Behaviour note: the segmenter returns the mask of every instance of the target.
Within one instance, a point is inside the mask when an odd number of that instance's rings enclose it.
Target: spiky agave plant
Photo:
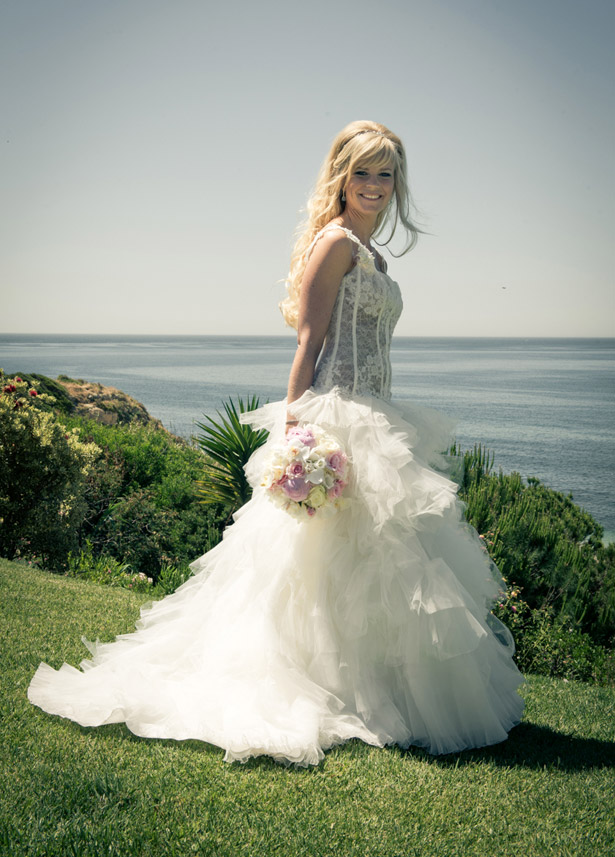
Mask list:
[[[233,512],[250,499],[251,489],[244,472],[244,466],[254,451],[264,444],[268,436],[267,429],[255,430],[240,422],[239,414],[257,409],[260,403],[258,396],[252,396],[244,400],[238,396],[236,404],[232,398],[223,403],[224,413],[217,411],[218,420],[205,416],[206,422],[197,422],[196,425],[202,432],[194,438],[198,444],[208,457],[205,469],[204,479],[197,482],[197,488],[201,498],[200,502],[208,505],[221,504],[229,510],[229,517]]]

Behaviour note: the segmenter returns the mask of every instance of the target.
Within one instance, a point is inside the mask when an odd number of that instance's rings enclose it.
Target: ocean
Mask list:
[[[615,540],[615,449],[615,339],[396,338],[392,344],[393,398],[411,399],[444,411],[457,420],[457,440],[464,449],[479,443],[494,452],[496,468],[538,478],[554,489],[568,493],[604,526],[607,538]],[[295,346],[294,337],[170,336],[105,336],[0,334],[0,365],[8,372],[38,372],[53,377],[62,374],[117,387],[139,400],[173,432],[187,437],[195,432],[195,423],[207,415],[213,416],[229,396],[259,394],[261,402],[283,398]]]

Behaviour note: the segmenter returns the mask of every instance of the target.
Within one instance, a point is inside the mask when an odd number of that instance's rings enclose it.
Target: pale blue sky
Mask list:
[[[396,332],[403,335],[615,336],[614,273],[615,123],[613,46],[615,5],[611,0],[333,0],[244,2],[196,0],[3,0],[0,10],[1,130],[0,284],[2,289],[1,331],[59,333],[277,334],[287,332],[277,308],[295,227],[320,164],[335,133],[350,120],[370,118],[389,125],[406,143],[413,191],[428,232],[415,251],[388,264],[403,291],[405,310]]]

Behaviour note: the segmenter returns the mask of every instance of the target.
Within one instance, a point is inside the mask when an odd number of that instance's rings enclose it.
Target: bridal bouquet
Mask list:
[[[274,503],[297,519],[313,517],[317,512],[322,516],[342,509],[345,503],[342,493],[347,483],[348,473],[348,460],[338,441],[317,426],[309,424],[292,428],[283,441],[273,447],[265,468],[261,483],[266,489],[267,495]]]

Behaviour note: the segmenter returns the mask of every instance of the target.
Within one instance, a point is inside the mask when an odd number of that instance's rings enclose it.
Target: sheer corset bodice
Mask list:
[[[317,235],[314,243],[329,229],[342,229],[355,245],[355,266],[342,279],[314,377],[313,387],[318,393],[337,387],[352,395],[370,395],[389,400],[391,393],[391,377],[390,350],[392,334],[402,309],[402,300],[399,287],[387,274],[377,269],[374,256],[349,229],[336,225],[330,225]]]

